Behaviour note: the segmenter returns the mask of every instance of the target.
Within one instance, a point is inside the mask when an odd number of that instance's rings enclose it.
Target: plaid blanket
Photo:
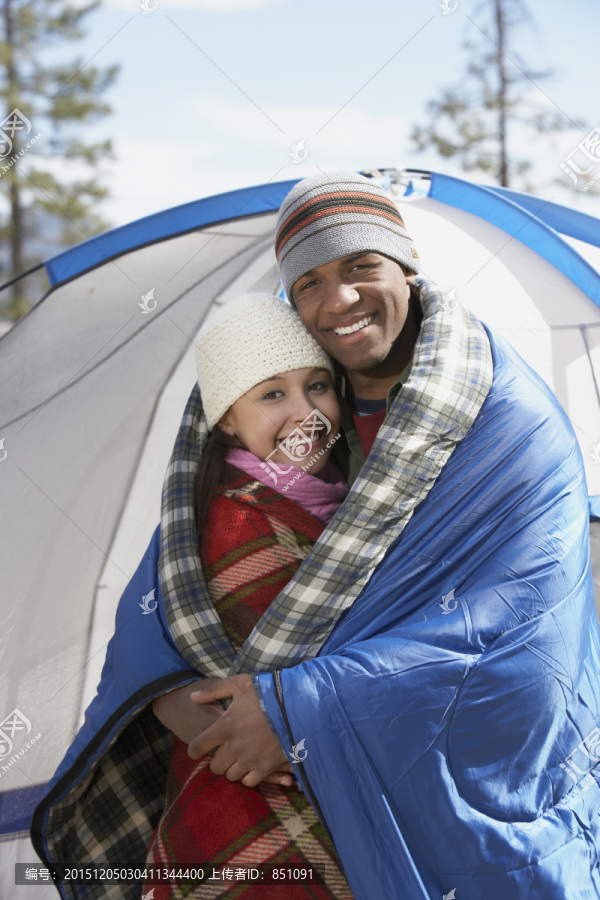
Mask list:
[[[293,576],[322,532],[325,526],[296,503],[237,469],[238,474],[220,488],[209,513],[206,548],[202,555],[202,567],[209,594],[234,650],[238,651],[273,600]]]
[[[236,654],[212,601],[202,571],[194,520],[194,485],[199,456],[208,433],[197,386],[189,398],[164,483],[158,578],[171,638],[189,669],[208,677],[240,672],[258,673],[291,666],[316,656],[343,614],[356,600],[393,542],[398,539],[419,504],[424,501],[453,452],[467,434],[485,400],[494,376],[490,343],[482,324],[463,308],[449,309],[441,292],[421,278],[415,281],[424,314],[410,376],[391,406],[362,471],[339,510],[286,587],[279,594]],[[131,714],[123,711],[102,754],[84,747],[66,772],[60,767],[48,797],[38,806],[32,827],[33,844],[44,862],[60,861],[81,866],[143,866],[150,838],[160,816],[168,758],[168,734],[151,712],[150,699],[167,689],[163,682],[146,688],[143,709],[138,695],[130,699]],[[141,884],[128,887],[63,885],[62,894],[68,900],[139,900]]]

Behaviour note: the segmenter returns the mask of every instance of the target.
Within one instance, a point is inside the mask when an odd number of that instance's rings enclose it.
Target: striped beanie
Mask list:
[[[335,171],[306,178],[296,184],[283,201],[277,220],[275,249],[286,294],[292,300],[291,291],[296,280],[312,269],[353,253],[371,251],[378,252],[392,258],[413,271],[418,272],[418,255],[407,232],[397,207],[382,188],[369,179],[351,172]]]
[[[297,312],[280,298],[267,294],[256,293],[243,295],[227,303],[211,316],[196,337],[198,380],[209,429],[213,427],[236,401],[257,384],[276,375],[297,369],[311,367],[327,369],[334,378],[334,370],[330,358],[305,328]]]

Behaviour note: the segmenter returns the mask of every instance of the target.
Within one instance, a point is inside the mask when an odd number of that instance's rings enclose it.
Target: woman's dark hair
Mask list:
[[[236,437],[227,434],[216,424],[209,436],[201,456],[196,476],[195,495],[195,519],[200,548],[206,545],[206,527],[209,510],[212,502],[222,481],[235,473],[227,470],[234,468],[225,462],[227,450],[234,447],[241,448],[244,444]]]

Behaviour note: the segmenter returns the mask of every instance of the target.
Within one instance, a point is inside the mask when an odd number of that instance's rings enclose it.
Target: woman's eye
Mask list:
[[[329,389],[329,384],[324,381],[319,381],[310,384],[308,389],[311,391],[317,391],[321,392],[325,391]]]
[[[283,395],[281,390],[272,390],[263,395],[262,399],[265,400],[277,399],[278,397]]]

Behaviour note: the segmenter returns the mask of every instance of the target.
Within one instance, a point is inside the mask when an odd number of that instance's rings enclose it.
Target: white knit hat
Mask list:
[[[228,303],[211,317],[200,331],[196,340],[198,373],[198,379],[205,413],[211,430],[235,401],[256,385],[274,375],[305,367],[325,368],[334,376],[332,362],[325,352],[308,332],[297,313],[282,300],[270,294],[245,294]]]

